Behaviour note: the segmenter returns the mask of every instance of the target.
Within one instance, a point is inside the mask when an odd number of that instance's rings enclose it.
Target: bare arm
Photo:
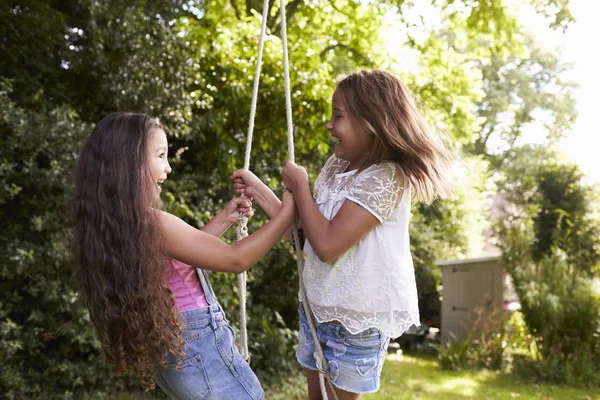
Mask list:
[[[201,231],[206,233],[219,239],[229,228],[232,224],[220,216],[221,213],[219,213],[200,229]]]
[[[305,235],[320,260],[328,263],[336,259],[361,240],[379,224],[379,220],[361,206],[347,199],[332,221],[327,220],[318,209],[311,195],[308,184],[303,184],[293,191]]]
[[[175,216],[161,211],[161,219],[166,236],[168,255],[194,267],[217,271],[239,273],[245,271],[258,262],[289,228],[295,217],[295,206],[289,192],[288,197],[284,202],[281,211],[270,221],[264,225],[256,232],[242,240],[230,245],[217,238],[195,228]]]
[[[200,230],[204,232],[216,237],[221,237],[223,234],[230,226],[238,221],[240,212],[249,219],[255,214],[251,207],[252,205],[251,200],[237,197],[235,197],[214,217]]]
[[[284,184],[293,192],[305,235],[319,259],[328,263],[338,258],[362,239],[379,224],[379,220],[369,212],[361,206],[347,199],[331,222],[324,217],[318,209],[311,195],[306,170],[290,161],[285,161],[282,175]]]
[[[253,173],[250,171],[241,169],[241,170],[234,171],[231,177],[234,183],[234,189],[237,194],[242,194],[253,199],[265,212],[271,219],[280,211],[282,204],[276,194]],[[285,234],[286,238],[293,242],[292,233],[289,229]]]
[[[234,189],[237,194],[242,194],[255,200],[260,207],[265,211],[269,218],[273,218],[279,211],[281,207],[281,201],[270,188],[253,173],[250,171],[241,169],[233,172],[231,178],[234,183]]]

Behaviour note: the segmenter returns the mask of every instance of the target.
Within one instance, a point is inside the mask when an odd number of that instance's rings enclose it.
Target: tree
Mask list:
[[[600,263],[600,223],[592,208],[599,191],[582,183],[582,174],[577,166],[566,161],[554,150],[539,146],[524,146],[514,150],[507,157],[499,183],[500,192],[505,201],[505,208],[495,225],[499,245],[503,252],[505,267],[513,280],[528,328],[542,341],[539,351],[543,358],[535,360],[522,360],[517,366],[530,376],[559,383],[596,386],[600,383],[596,375],[588,373],[600,364],[600,298],[593,288],[593,277],[598,275]]]

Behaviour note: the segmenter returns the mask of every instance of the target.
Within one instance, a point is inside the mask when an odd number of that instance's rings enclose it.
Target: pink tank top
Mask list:
[[[164,261],[166,278],[167,284],[173,293],[178,311],[186,311],[201,308],[209,306],[208,305],[195,268],[191,266],[172,258],[165,257]]]

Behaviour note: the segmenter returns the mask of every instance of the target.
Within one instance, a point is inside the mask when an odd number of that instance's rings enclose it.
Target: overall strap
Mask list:
[[[217,300],[216,296],[210,283],[206,270],[198,268],[196,269],[200,282],[200,283],[205,295],[205,298],[209,306],[219,305]]]

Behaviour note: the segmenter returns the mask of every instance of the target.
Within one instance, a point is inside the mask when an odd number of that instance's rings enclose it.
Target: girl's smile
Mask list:
[[[167,179],[167,176],[172,170],[168,162],[167,155],[168,157],[168,142],[164,130],[160,129],[156,129],[151,134],[150,140],[148,142],[148,164],[150,171],[151,177],[158,189],[158,193],[162,192],[161,184]]]
[[[353,170],[362,167],[369,155],[373,146],[373,138],[353,115],[348,111],[342,94],[337,90],[332,97],[332,115],[331,120],[327,123],[326,128],[331,133],[334,144],[335,153],[336,157],[350,162],[348,170]]]

